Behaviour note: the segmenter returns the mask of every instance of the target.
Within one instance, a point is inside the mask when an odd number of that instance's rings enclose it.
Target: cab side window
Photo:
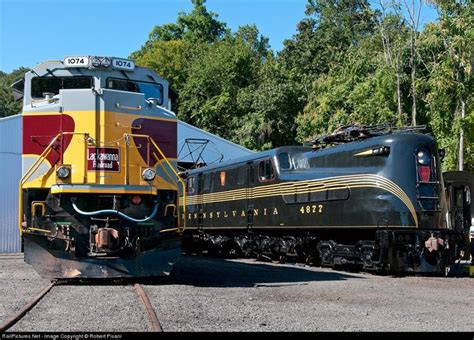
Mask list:
[[[190,193],[190,194],[195,192],[195,177],[189,177],[187,180],[187,192]]]
[[[275,179],[274,171],[272,163],[270,159],[266,159],[268,160],[263,160],[259,162],[258,169],[258,178],[260,182],[271,181]]]

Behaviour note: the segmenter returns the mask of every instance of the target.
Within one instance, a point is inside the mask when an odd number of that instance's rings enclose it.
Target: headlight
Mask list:
[[[145,181],[149,181],[153,180],[156,176],[156,171],[152,168],[148,168],[144,170],[143,169],[142,176]]]
[[[64,166],[60,166],[57,170],[56,173],[58,178],[63,179],[67,179],[65,178],[69,177],[70,173],[71,172],[69,167]]]
[[[426,151],[422,151],[422,150],[417,152],[417,160],[420,165],[430,165],[430,154]]]
[[[111,59],[107,57],[104,57],[101,62],[101,66],[106,68],[109,67],[110,67],[111,63]]]
[[[91,65],[95,68],[104,67],[102,68],[107,68],[111,66],[111,58],[107,57],[103,57],[96,56],[91,59]]]
[[[91,64],[93,67],[97,67],[96,68],[101,66],[101,62],[99,58],[97,57],[93,57]]]

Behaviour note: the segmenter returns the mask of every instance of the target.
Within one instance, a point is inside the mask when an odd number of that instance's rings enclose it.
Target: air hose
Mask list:
[[[136,219],[129,216],[117,210],[108,209],[89,212],[86,212],[81,210],[76,206],[74,202],[73,201],[72,205],[75,211],[80,214],[86,216],[93,216],[105,214],[116,214],[125,219],[132,222],[139,223],[146,222],[152,219],[156,214],[158,210],[158,204],[156,204],[154,209],[150,216],[143,219]]]

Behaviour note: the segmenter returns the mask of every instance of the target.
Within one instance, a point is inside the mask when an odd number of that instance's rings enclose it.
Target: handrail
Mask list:
[[[23,186],[27,181],[34,173],[43,162],[49,154],[57,140],[64,135],[83,135],[87,137],[89,133],[65,132],[61,132],[56,135],[51,141],[41,154],[25,173],[20,180],[19,187],[19,207],[18,212],[19,216],[18,220],[20,233],[20,237],[23,233],[22,216],[23,211],[22,206],[23,208]],[[87,141],[87,139],[84,140]]]
[[[153,151],[153,157],[157,160],[159,165],[172,183],[179,183],[181,185],[183,193],[183,210],[184,216],[183,221],[183,225],[181,228],[181,217],[179,211],[179,193],[178,184],[176,186],[178,190],[176,199],[178,210],[177,208],[178,227],[170,229],[162,230],[161,232],[176,230],[182,232],[186,227],[186,185],[179,175],[177,171],[166,157],[161,149],[154,140],[153,138],[148,135],[136,134],[124,134],[126,152],[127,154],[130,144],[130,137],[139,137],[146,138],[148,143],[150,143],[155,147],[162,159],[171,170],[174,175],[178,180],[174,179],[163,162],[159,160],[159,158]],[[22,221],[23,208],[23,186],[37,170],[47,157],[60,137],[67,135],[85,135],[85,154],[87,154],[87,139],[89,135],[88,133],[69,132],[62,132],[57,134],[21,178],[19,185],[19,207],[18,216],[20,235],[22,235],[24,229]],[[129,160],[126,153],[126,164],[125,179],[128,186],[129,172]],[[87,159],[85,159],[84,180],[85,184],[87,180]]]
[[[42,153],[39,157],[31,166],[27,171],[22,177],[20,181],[20,185],[23,185],[31,176],[37,169],[42,162],[44,161],[54,145],[54,144],[61,135],[61,133],[60,133],[55,136]]]
[[[132,107],[121,105],[120,103],[116,103],[116,107],[119,108],[130,110],[138,111],[142,109],[141,105],[140,105],[136,107]]]
[[[153,139],[153,138],[149,137],[150,140],[155,147],[158,151],[163,159],[167,164],[173,172],[182,186],[183,196],[183,212],[184,216],[183,221],[183,227],[182,232],[186,227],[186,185],[179,175],[179,173],[174,168],[168,160],[162,151]],[[178,221],[180,220],[179,205],[179,190],[178,193],[177,201],[178,209]],[[159,164],[162,165],[162,163]]]
[[[148,135],[140,134],[124,134],[125,138],[131,137],[146,138],[154,146],[161,156],[178,180],[182,187],[183,195],[183,211],[184,215],[183,222],[183,228],[180,228],[180,219],[181,221],[179,210],[179,189],[178,191],[177,200],[176,198],[178,209],[178,226],[177,230],[183,231],[186,227],[186,189],[185,191],[186,186],[184,182],[179,175],[167,158],[161,149],[154,140],[153,138]],[[162,162],[157,162],[162,168],[167,175],[173,182],[175,181],[169,173],[165,166],[164,166]],[[168,229],[165,231],[172,230],[174,229]]]
[[[48,145],[39,157],[22,177],[20,183],[20,185],[22,185],[26,183],[26,182],[37,169],[42,162],[44,161],[54,145],[54,144],[58,139],[58,138],[63,136],[64,135],[83,135],[87,137],[89,133],[67,132],[62,132],[58,134],[57,134]]]
[[[23,211],[22,206],[23,208],[23,186],[26,182],[31,176],[38,168],[40,164],[44,161],[49,153],[61,134],[62,133],[58,133],[52,140],[41,154],[39,158],[34,162],[22,177],[19,184],[19,207],[18,211],[19,217],[18,219],[20,234],[21,237],[23,234],[22,215]]]

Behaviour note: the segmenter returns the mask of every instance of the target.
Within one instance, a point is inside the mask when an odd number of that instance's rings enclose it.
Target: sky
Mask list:
[[[30,68],[43,61],[62,59],[66,56],[75,55],[96,55],[126,57],[132,52],[140,48],[155,25],[160,25],[175,22],[179,11],[188,12],[192,10],[191,0],[0,0],[0,70],[8,73],[22,66]],[[283,40],[291,38],[296,32],[296,24],[303,18],[307,0],[207,0],[206,5],[209,11],[219,14],[218,20],[225,22],[234,31],[245,24],[256,24],[261,34],[269,38],[272,49],[279,52],[283,46]],[[436,20],[435,10],[428,9],[423,16],[422,22]]]

